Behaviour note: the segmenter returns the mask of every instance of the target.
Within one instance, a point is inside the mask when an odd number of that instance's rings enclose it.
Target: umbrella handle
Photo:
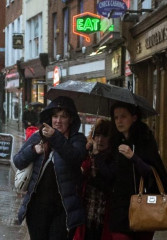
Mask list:
[[[95,129],[95,125],[96,125],[99,114],[100,106],[98,106],[97,113],[96,114],[96,118],[95,122],[92,133],[92,138],[94,138]]]

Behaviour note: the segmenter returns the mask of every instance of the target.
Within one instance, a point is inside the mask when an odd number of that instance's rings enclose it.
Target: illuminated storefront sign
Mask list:
[[[56,66],[53,73],[53,86],[55,86],[59,84],[60,83],[60,79],[61,75],[60,68],[57,66]]]
[[[110,17],[112,18],[116,18],[120,17],[124,14],[127,9],[127,6],[125,1],[119,0],[100,0],[97,5],[97,10],[99,14],[105,17],[109,17],[108,16],[111,15]]]
[[[102,20],[100,16],[99,15],[88,12],[84,12],[86,13],[79,14],[74,16],[73,19],[73,33],[76,34],[85,38],[87,42],[90,42],[90,39],[89,34],[94,33],[98,31],[103,31],[102,28]],[[108,29],[108,31],[114,31],[114,25],[112,24]]]

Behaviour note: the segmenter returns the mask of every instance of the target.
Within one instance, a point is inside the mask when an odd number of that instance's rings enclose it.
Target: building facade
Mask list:
[[[5,99],[4,104],[5,114],[5,118],[6,122],[15,121],[19,124],[21,120],[22,100],[22,90],[20,87],[20,79],[19,81],[20,75],[17,65],[17,61],[23,57],[23,37],[22,14],[22,0],[16,1],[6,1],[6,9],[5,14],[6,12],[5,29],[5,70],[4,68],[5,76]]]
[[[45,102],[44,98],[45,90],[45,68],[48,63],[48,0],[43,0],[42,5],[40,0],[32,1],[23,0],[23,28],[25,33],[24,42],[25,46],[24,47],[24,58],[20,62],[20,68],[24,73],[23,88],[27,90],[23,92],[23,106],[31,102],[39,102],[43,104]]]
[[[26,104],[30,102],[39,102],[47,104],[46,93],[49,88],[67,80],[96,81],[113,84],[118,86],[127,87],[132,91],[140,95],[144,96],[157,111],[158,115],[147,120],[155,135],[158,143],[161,155],[167,166],[167,148],[165,148],[167,137],[167,113],[166,115],[167,97],[166,87],[167,51],[166,43],[167,35],[166,23],[167,15],[167,5],[166,0],[124,0],[127,6],[125,14],[119,18],[114,18],[111,11],[107,17],[99,15],[97,7],[99,0],[89,1],[91,0],[44,0],[42,4],[40,0],[27,0],[9,1],[6,2],[5,53],[5,85],[6,97],[4,103],[6,115],[6,119],[21,120],[21,112]],[[93,26],[92,18],[96,23],[100,23],[100,28]],[[19,48],[20,40],[21,35],[23,38],[23,46]],[[17,42],[13,42],[14,34]]]
[[[5,0],[1,0],[3,1],[0,1],[0,13],[1,17],[0,26],[0,132],[2,127],[1,127],[5,120],[5,112],[3,107],[3,103],[5,98],[4,90],[5,81],[4,76],[5,78],[5,74],[2,70],[4,69],[5,61],[5,28]]]
[[[157,111],[158,115],[147,120],[154,133],[158,143],[159,147],[160,153],[165,164],[167,167],[167,150],[166,146],[167,138],[167,114],[166,110],[167,106],[167,5],[166,1],[150,1],[150,12],[146,13],[142,15],[138,16],[138,20],[137,24],[126,22],[123,23],[124,29],[127,29],[123,33],[125,38],[127,39],[126,46],[130,54],[131,59],[130,64],[132,72],[135,74],[135,90],[137,94],[144,96]],[[140,0],[138,11],[142,10],[142,5]]]

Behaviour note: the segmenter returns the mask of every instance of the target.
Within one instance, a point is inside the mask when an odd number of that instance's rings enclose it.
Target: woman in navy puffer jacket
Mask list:
[[[72,239],[72,231],[78,226],[84,223],[85,218],[80,197],[80,193],[81,177],[80,166],[86,155],[86,139],[84,135],[78,132],[80,127],[80,120],[76,109],[74,103],[71,98],[60,96],[50,103],[40,114],[41,123],[43,124],[40,130],[32,135],[22,147],[19,152],[15,155],[13,160],[15,165],[18,169],[23,169],[33,162],[33,171],[28,188],[28,190],[25,196],[18,215],[20,224],[23,220],[25,216],[31,240],[61,240]]]

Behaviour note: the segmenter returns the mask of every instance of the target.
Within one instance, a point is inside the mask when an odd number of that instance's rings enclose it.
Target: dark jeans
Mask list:
[[[27,212],[26,219],[27,224],[31,240],[68,240],[72,239],[66,229],[67,229],[66,224],[66,215],[63,207],[56,208],[55,206],[50,206],[33,202],[30,205]]]

